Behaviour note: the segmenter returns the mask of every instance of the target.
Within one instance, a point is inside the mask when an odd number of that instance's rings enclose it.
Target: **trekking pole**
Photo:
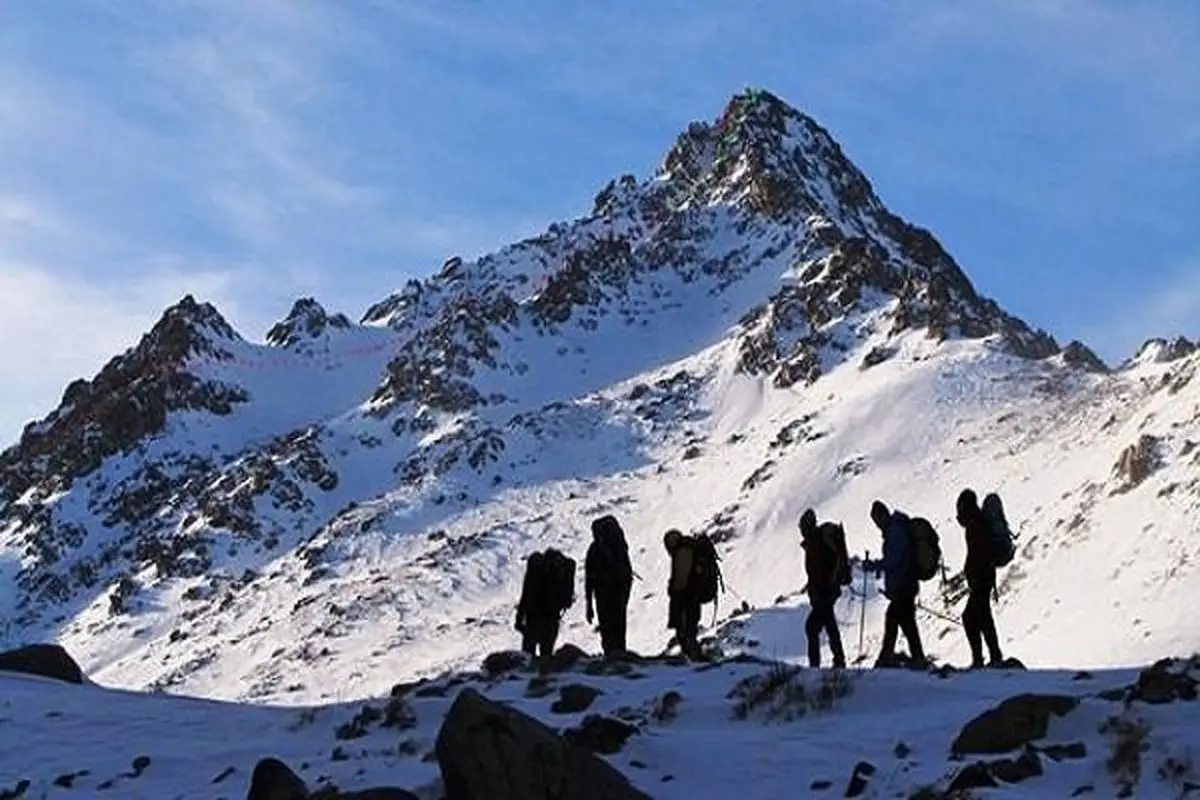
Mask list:
[[[869,550],[865,550],[862,570],[863,576],[863,590],[860,599],[859,654],[858,652],[859,659],[863,658],[865,654],[864,647],[865,618],[865,605],[867,589],[867,575],[866,564],[869,560]]]

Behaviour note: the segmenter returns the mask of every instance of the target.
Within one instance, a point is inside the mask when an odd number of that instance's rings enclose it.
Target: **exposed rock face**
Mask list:
[[[75,684],[82,684],[84,679],[81,669],[71,656],[60,645],[36,644],[0,653],[0,672],[17,672],[41,676]]]
[[[649,796],[634,788],[623,775],[606,762],[582,748],[572,744],[541,723],[512,709],[489,700],[471,689],[464,689],[455,700],[437,737],[436,753],[444,781],[446,800],[541,800],[552,797],[562,800],[649,800]]]
[[[296,301],[287,316],[268,331],[266,337],[267,344],[279,347],[290,347],[316,339],[329,330],[349,329],[353,323],[343,314],[328,315],[324,308],[313,298],[303,298]]]
[[[1121,483],[1117,491],[1129,491],[1139,486],[1158,467],[1158,441],[1155,437],[1143,434],[1135,444],[1129,446],[1123,450],[1114,468],[1115,473]]]
[[[1107,365],[1091,349],[1081,342],[1073,340],[1063,349],[1062,356],[1064,363],[1092,373],[1105,374],[1111,371]]]
[[[1010,698],[967,723],[952,743],[951,752],[956,755],[971,754],[998,754],[1010,752],[1023,747],[1046,736],[1051,716],[1064,716],[1075,708],[1079,702],[1076,698],[1057,695],[1040,695],[1026,694]]]
[[[1147,340],[1138,350],[1128,364],[1151,363],[1169,363],[1192,355],[1200,348],[1200,344],[1181,336],[1172,339],[1154,338]]]

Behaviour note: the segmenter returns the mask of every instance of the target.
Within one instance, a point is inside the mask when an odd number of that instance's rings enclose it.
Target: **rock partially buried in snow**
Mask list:
[[[15,672],[36,675],[74,684],[82,684],[84,679],[82,671],[76,662],[61,646],[46,644],[35,644],[0,653],[0,672]]]
[[[1179,700],[1196,701],[1198,694],[1198,681],[1188,674],[1186,664],[1180,669],[1174,659],[1164,659],[1145,669],[1140,673],[1137,682],[1132,688],[1128,699],[1141,701],[1152,704],[1162,704]]]
[[[286,764],[275,758],[263,758],[255,766],[246,800],[420,800],[417,795],[404,789],[389,787],[344,792],[334,787],[325,787],[310,793],[305,784]]]
[[[490,678],[498,677],[503,674],[527,667],[529,663],[528,655],[520,651],[502,651],[490,654],[483,660],[482,669],[483,674]]]
[[[1022,694],[1005,700],[998,706],[988,710],[965,725],[951,746],[951,752],[955,755],[972,754],[997,754],[1011,752],[1046,736],[1051,716],[1063,716],[1075,709],[1079,702],[1077,698],[1059,695]]]
[[[625,777],[608,763],[568,741],[543,724],[511,708],[487,699],[472,689],[464,689],[456,698],[437,736],[436,753],[445,788],[445,800],[540,800],[551,797],[561,800],[650,800],[649,796],[634,788]]]
[[[589,715],[578,728],[567,730],[565,736],[569,742],[598,754],[607,755],[615,754],[623,748],[626,741],[637,731],[636,727],[620,720],[598,715]]]
[[[283,762],[275,758],[264,758],[257,763],[253,771],[246,800],[308,800],[309,796],[305,783]]]

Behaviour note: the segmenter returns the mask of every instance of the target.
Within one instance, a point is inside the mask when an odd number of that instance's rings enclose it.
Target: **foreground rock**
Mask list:
[[[0,653],[0,672],[15,672],[36,675],[74,684],[82,684],[84,679],[82,671],[77,663],[60,645],[35,644]]]
[[[455,700],[438,734],[435,751],[444,782],[446,800],[541,800],[552,797],[556,800],[650,800],[649,796],[634,788],[624,776],[608,763],[560,736],[544,724],[509,707],[493,702],[471,689],[464,689]]]
[[[1080,702],[1076,698],[1058,695],[1023,694],[1006,700],[967,723],[957,736],[951,747],[953,755],[974,754],[1000,754],[1014,751],[1046,736],[1051,716],[1063,716],[1073,710]]]
[[[420,800],[414,793],[398,788],[377,788],[346,792],[329,786],[310,793],[302,779],[280,760],[273,758],[264,758],[257,763],[252,774],[247,800]]]

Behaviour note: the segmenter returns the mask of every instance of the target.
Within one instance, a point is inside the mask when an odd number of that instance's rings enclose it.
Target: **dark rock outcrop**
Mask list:
[[[246,800],[419,800],[418,796],[408,790],[392,787],[381,787],[350,791],[343,791],[330,785],[310,792],[304,782],[285,764],[277,758],[264,758],[255,766]]]
[[[69,683],[80,684],[84,683],[84,676],[79,666],[69,654],[60,645],[44,644],[35,644],[0,653],[0,672],[17,672],[41,676]]]
[[[1164,659],[1141,671],[1136,683],[1128,694],[1128,699],[1154,704],[1164,704],[1179,700],[1192,701],[1197,699],[1199,682],[1188,674],[1188,668],[1186,662],[1181,668],[1179,662],[1172,659]]]
[[[1046,736],[1050,718],[1054,716],[1063,716],[1072,711],[1080,702],[1077,698],[1058,695],[1023,694],[1006,700],[967,723],[951,745],[951,752],[956,756],[966,754],[1000,754],[1019,749]]]
[[[649,796],[634,788],[624,776],[608,763],[568,741],[543,724],[511,708],[489,700],[472,689],[464,689],[455,700],[438,734],[435,751],[444,782],[446,800],[540,800],[551,797],[561,800],[649,800]]]
[[[308,800],[309,794],[305,784],[288,766],[278,759],[271,757],[260,760],[254,768],[246,800]]]

